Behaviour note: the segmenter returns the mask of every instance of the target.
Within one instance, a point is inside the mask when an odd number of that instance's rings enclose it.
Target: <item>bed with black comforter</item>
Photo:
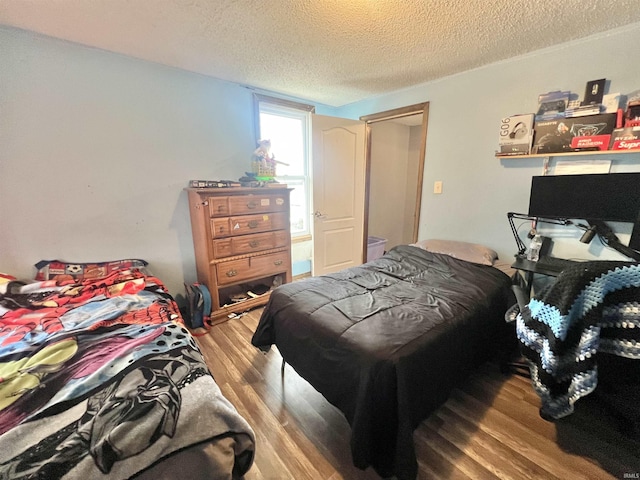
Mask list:
[[[404,245],[396,247],[375,261],[332,274],[283,285],[273,291],[252,339],[253,345],[265,350],[276,344],[284,360],[344,414],[352,428],[351,446],[354,465],[363,469],[371,466],[382,476],[396,475],[398,479],[416,478],[417,464],[412,435],[418,424],[446,400],[451,390],[476,367],[497,353],[510,334],[503,316],[513,300],[508,276],[494,267],[466,262],[447,255],[432,253],[413,246]]]

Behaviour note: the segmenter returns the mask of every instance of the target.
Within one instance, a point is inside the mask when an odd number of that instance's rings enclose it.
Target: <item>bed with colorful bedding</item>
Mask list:
[[[280,286],[273,291],[252,339],[253,346],[266,350],[275,345],[287,363],[345,415],[351,427],[351,448],[354,465],[363,469],[371,466],[383,477],[395,476],[400,480],[416,478],[417,462],[413,441],[413,432],[424,419],[447,399],[451,391],[475,368],[499,352],[508,340],[509,332],[503,315],[513,302],[509,276],[492,266],[492,260],[484,264],[481,254],[477,263],[410,245],[399,245],[380,258],[357,267]]]
[[[45,275],[50,278],[26,283],[4,276],[0,282],[0,479],[44,478],[116,479],[135,478],[238,478],[252,466],[256,436],[247,422],[223,395],[208,369],[192,335],[184,326],[178,307],[160,280],[147,273],[141,260],[95,265],[93,270],[78,264],[59,275]],[[48,263],[39,270],[40,277],[52,265]]]

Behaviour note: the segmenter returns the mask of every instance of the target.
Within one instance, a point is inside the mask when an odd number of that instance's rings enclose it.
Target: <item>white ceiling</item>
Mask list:
[[[546,47],[640,21],[639,0],[207,0],[0,0],[0,23],[138,58],[333,106],[337,106],[408,87]],[[586,55],[583,61],[594,61]]]

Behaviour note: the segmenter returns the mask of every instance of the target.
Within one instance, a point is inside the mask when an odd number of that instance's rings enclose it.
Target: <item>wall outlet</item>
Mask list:
[[[433,193],[436,194],[440,194],[442,193],[443,183],[442,181],[435,181],[434,184]]]

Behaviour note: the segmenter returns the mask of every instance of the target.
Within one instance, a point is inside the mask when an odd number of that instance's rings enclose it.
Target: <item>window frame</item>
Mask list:
[[[291,112],[301,114],[306,117],[303,143],[305,152],[304,169],[304,175],[298,175],[284,176],[276,175],[276,178],[284,183],[288,181],[302,182],[304,190],[307,209],[307,220],[305,229],[291,234],[292,240],[296,240],[302,238],[308,238],[311,234],[311,203],[312,199],[311,160],[311,114],[315,113],[315,106],[270,96],[254,93],[254,129],[256,145],[260,138],[261,127],[260,122],[260,115],[263,111],[268,114],[287,116],[285,112]]]

